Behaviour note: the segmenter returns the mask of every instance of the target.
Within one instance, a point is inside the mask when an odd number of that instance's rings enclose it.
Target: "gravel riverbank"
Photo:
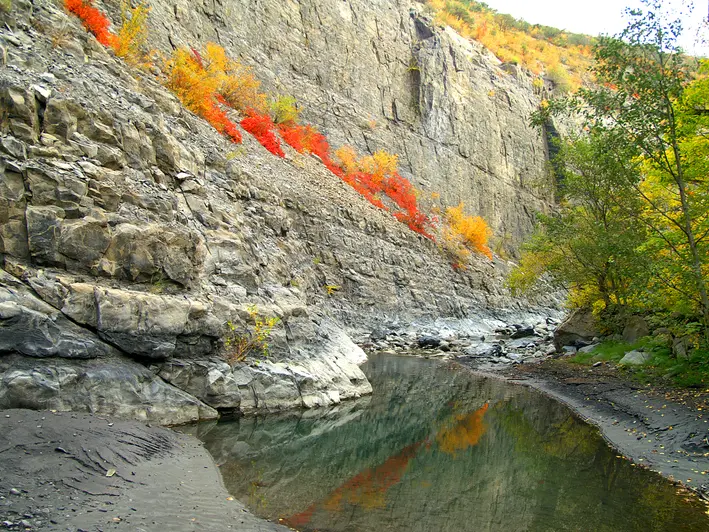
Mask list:
[[[639,467],[648,468],[694,491],[709,502],[709,394],[705,391],[687,391],[646,387],[623,378],[613,367],[605,365],[593,368],[571,364],[563,360],[550,359],[542,362],[509,366],[493,374],[517,383],[534,388],[565,404],[584,420],[596,426],[611,446]]]

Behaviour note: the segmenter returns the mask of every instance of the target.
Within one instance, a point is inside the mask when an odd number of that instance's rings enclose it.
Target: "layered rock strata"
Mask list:
[[[287,150],[285,159],[275,158],[246,134],[243,146],[232,145],[187,110],[151,75],[126,67],[53,2],[16,0],[0,34],[6,66],[0,72],[0,259],[0,408],[25,407],[106,412],[170,424],[217,416],[217,411],[253,412],[333,404],[372,391],[358,365],[366,358],[345,331],[370,329],[384,320],[406,322],[449,316],[471,318],[526,311],[522,303],[511,300],[502,288],[503,261],[475,260],[466,272],[455,272],[436,246],[373,206],[324,168],[319,160]],[[240,28],[241,39],[253,39],[249,60],[261,63],[270,86],[298,61],[305,70],[290,73],[287,88],[301,96],[308,113],[330,136],[364,146],[356,117],[367,116],[361,105],[388,101],[368,148],[384,147],[401,153],[414,181],[441,190],[447,197],[467,199],[472,192],[500,231],[518,235],[528,229],[530,213],[545,203],[519,181],[539,177],[544,162],[542,140],[525,128],[523,115],[536,102],[526,83],[504,73],[481,51],[395,3],[382,2],[368,21],[363,10],[342,34],[324,31],[341,7],[332,2],[299,2],[303,17],[292,18],[296,3],[219,6],[233,14],[221,20],[206,8],[151,3],[152,38],[166,48],[168,40],[218,40],[233,52],[246,50],[246,40],[237,42],[220,28]],[[253,331],[253,309],[261,316],[280,318],[270,337],[268,359],[225,362],[225,338]],[[295,56],[295,44],[268,59],[262,54],[287,19],[308,34],[310,61]],[[345,62],[352,75],[336,70],[327,76],[304,65],[327,64],[327,48],[346,50],[352,37],[359,52]],[[378,73],[390,72],[390,88],[375,92],[370,77],[352,80],[376,58]],[[397,97],[403,77],[419,77],[416,99]],[[264,9],[260,34],[255,26],[256,12],[238,22],[239,12]],[[399,64],[402,51],[416,54],[418,69]],[[375,29],[380,37],[373,56],[369,50]],[[416,107],[419,114],[405,120],[407,107]],[[352,16],[366,5],[350,4]]]

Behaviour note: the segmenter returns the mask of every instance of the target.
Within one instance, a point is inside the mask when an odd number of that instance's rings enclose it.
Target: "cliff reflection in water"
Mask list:
[[[220,467],[228,490],[257,514],[301,530],[363,531],[604,530],[708,530],[709,521],[700,503],[685,501],[665,479],[617,459],[593,428],[577,420],[565,407],[535,392],[492,379],[479,378],[420,359],[376,355],[364,368],[375,389],[373,397],[345,404],[327,412],[305,412],[297,416],[252,418],[218,424],[200,436]]]

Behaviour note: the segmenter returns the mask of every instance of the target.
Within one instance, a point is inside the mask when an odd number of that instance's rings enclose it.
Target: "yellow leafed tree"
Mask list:
[[[484,219],[478,216],[465,215],[462,201],[457,207],[450,207],[446,209],[445,222],[442,229],[444,247],[456,258],[458,267],[464,267],[472,251],[483,254],[492,260],[492,253],[487,244],[492,232]]]

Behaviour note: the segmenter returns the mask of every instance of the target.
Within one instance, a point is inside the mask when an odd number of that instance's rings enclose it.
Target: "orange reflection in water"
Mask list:
[[[400,481],[409,464],[422,444],[429,450],[431,446],[430,438],[407,446],[375,468],[367,468],[344,483],[330,494],[324,502],[313,504],[305,510],[284,520],[284,524],[293,527],[301,527],[310,522],[316,510],[320,508],[329,512],[341,511],[343,502],[369,509],[386,507],[386,491]],[[487,402],[483,407],[471,413],[454,416],[435,436],[436,443],[443,452],[454,455],[460,451],[476,445],[486,430],[483,418],[489,406]]]
[[[383,508],[386,504],[385,496],[388,489],[399,482],[410,461],[415,455],[419,447],[424,442],[417,442],[406,447],[374,469],[368,468],[354,476],[339,487],[321,504],[315,503],[303,511],[285,520],[286,524],[293,527],[303,526],[309,522],[318,506],[330,512],[335,512],[340,510],[343,501],[369,509],[376,508]]]
[[[455,416],[452,423],[440,430],[436,436],[436,441],[440,450],[448,454],[454,455],[458,452],[476,445],[485,432],[487,428],[483,421],[483,418],[489,406],[487,402],[483,407],[471,413],[462,415]]]

